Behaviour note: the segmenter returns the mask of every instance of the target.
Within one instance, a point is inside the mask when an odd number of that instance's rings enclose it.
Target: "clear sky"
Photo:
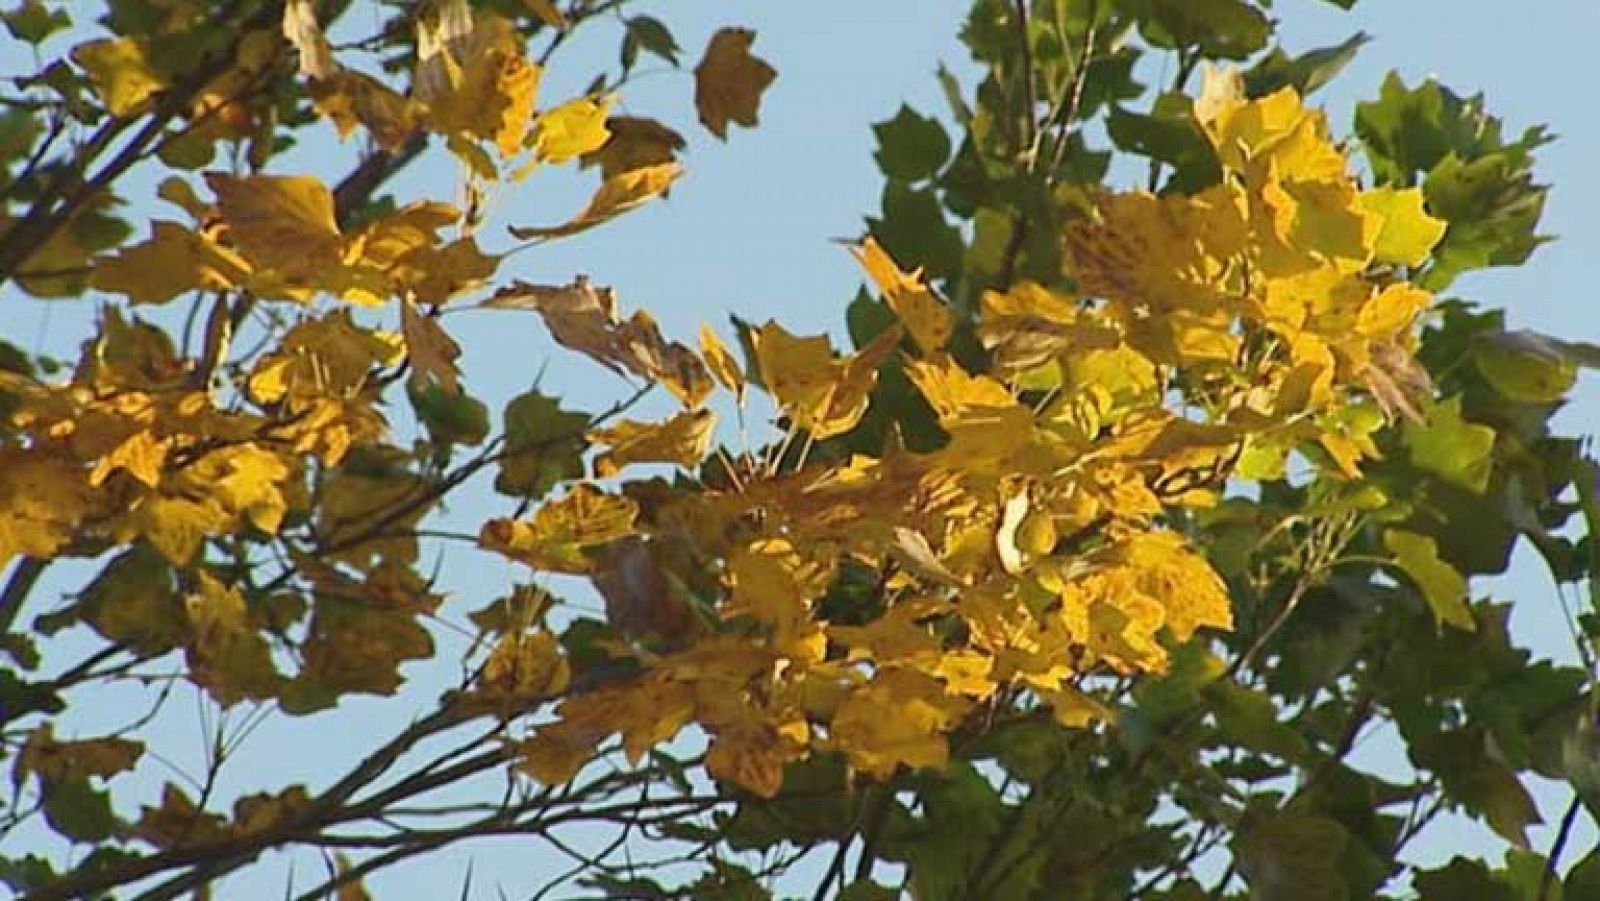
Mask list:
[[[670,23],[691,62],[716,26],[735,23],[758,31],[756,51],[781,73],[761,108],[762,126],[717,143],[694,124],[688,71],[644,77],[623,94],[624,109],[679,124],[691,142],[686,175],[669,198],[590,234],[517,255],[501,275],[563,283],[579,272],[616,287],[625,306],[647,306],[669,334],[687,338],[704,321],[722,327],[729,312],[758,321],[775,316],[796,332],[842,331],[844,307],[861,281],[855,263],[829,238],[858,235],[883,186],[872,159],[871,123],[891,116],[902,102],[944,116],[932,71],[941,60],[968,76],[973,72],[956,35],[965,0],[769,0],[734,4],[644,4]],[[1541,179],[1554,185],[1543,231],[1560,237],[1520,269],[1469,274],[1450,293],[1507,308],[1510,323],[1576,340],[1600,341],[1600,315],[1585,277],[1600,247],[1600,181],[1593,168],[1600,155],[1593,86],[1600,83],[1600,14],[1585,0],[1366,0],[1348,13],[1320,0],[1278,0],[1273,9],[1291,53],[1338,42],[1359,29],[1375,37],[1344,75],[1319,95],[1338,132],[1349,134],[1353,103],[1374,96],[1385,73],[1396,68],[1410,83],[1431,74],[1462,93],[1483,92],[1511,131],[1546,122],[1561,139],[1540,152]],[[543,388],[580,408],[598,409],[628,394],[627,386],[583,359],[553,348],[535,317],[474,312],[445,320],[464,348],[467,385],[492,406],[527,388],[548,360]],[[265,772],[322,783],[331,776],[327,761],[351,761],[432,697],[454,668],[420,668],[404,699],[361,701],[311,723],[278,717],[253,738],[231,772],[230,789],[250,790]],[[407,867],[371,883],[377,897],[454,897],[470,853],[480,897],[493,897],[494,884],[523,888],[554,861],[524,842],[447,855],[434,865]],[[1476,589],[1518,601],[1513,625],[1542,655],[1572,658],[1554,593],[1532,553],[1518,553],[1511,575]],[[497,225],[559,222],[585,201],[589,182],[541,173],[504,201]],[[5,296],[2,333],[11,340],[63,352],[76,343],[86,304],[41,318],[41,304]],[[456,593],[454,616],[483,605],[523,573],[458,549],[444,557],[445,582]],[[614,54],[616,34],[602,30],[575,41],[546,79],[543,96],[557,101],[582,89],[596,54]],[[1447,820],[1429,835],[1424,854],[1438,862],[1457,852],[1498,854],[1500,845],[1479,828]],[[396,184],[398,198],[455,196],[457,175],[446,159],[416,166]],[[193,704],[181,704],[162,723],[170,756],[191,766],[200,758]],[[1600,418],[1600,382],[1586,374],[1577,402],[1559,420],[1570,431],[1589,432]],[[507,504],[480,490],[452,506],[448,521],[468,529],[487,516],[506,515]],[[309,146],[299,165],[327,176],[330,143]],[[1386,767],[1400,762],[1380,738],[1362,752]],[[1592,829],[1576,836],[1567,854],[1575,860],[1594,842]],[[1547,820],[1560,816],[1561,795],[1540,792]],[[23,64],[0,42],[0,70]],[[447,659],[461,640],[441,634],[441,652]],[[1548,830],[1534,833],[1535,846],[1548,846]],[[246,883],[282,891],[280,882]]]

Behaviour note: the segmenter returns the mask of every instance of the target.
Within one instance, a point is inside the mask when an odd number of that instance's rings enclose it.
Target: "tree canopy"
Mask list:
[[[1269,2],[1176,0],[975,0],[963,23],[977,82],[938,73],[949,109],[888,111],[874,131],[882,203],[845,251],[859,261],[865,288],[839,310],[850,342],[735,316],[694,336],[671,334],[594,272],[549,285],[517,278],[515,253],[558,259],[565,243],[674,191],[693,141],[730,140],[762,124],[761,100],[783,64],[736,22],[716,32],[696,56],[635,0],[24,0],[0,15],[12,38],[34,46],[40,66],[0,87],[0,303],[95,304],[75,359],[28,349],[26,336],[0,331],[0,879],[28,899],[228,897],[238,873],[286,851],[288,898],[368,898],[363,879],[490,837],[538,847],[526,886],[462,886],[462,897],[919,899],[1600,898],[1600,855],[1567,848],[1574,821],[1600,812],[1593,611],[1598,468],[1583,439],[1553,429],[1581,367],[1600,365],[1600,347],[1509,328],[1496,308],[1443,294],[1463,272],[1521,264],[1544,242],[1537,127],[1511,135],[1478,98],[1394,76],[1341,127],[1315,104],[1367,38],[1307,51],[1279,46]],[[444,657],[459,676],[318,785],[259,777],[254,792],[222,798],[217,787],[230,756],[264,718],[360,730],[350,703],[395,694],[419,663]],[[512,397],[477,396],[452,333],[459,314],[542,323],[561,353],[528,366],[534,388]],[[1482,597],[1473,578],[1498,573],[1525,541],[1546,563],[1575,664],[1535,659],[1507,628],[1511,601]],[[570,215],[507,223],[496,201],[557,167],[593,170],[593,199]],[[1431,870],[1407,849],[1448,811],[1479,819],[1512,847],[1502,862],[1461,857]],[[206,772],[174,773],[147,729],[175,697],[193,695],[209,725]],[[514,560],[523,576],[503,598],[447,596],[432,548],[467,544],[483,560]],[[604,409],[578,409],[537,387],[537,364],[610,371],[635,386]],[[674,122],[619,111],[644,63],[683,70],[694,96]],[[424,153],[453,155],[463,173],[445,196],[394,196],[391,179]],[[1540,815],[1526,786],[1534,776],[1569,785],[1572,799],[1549,848],[1527,840]],[[328,125],[360,158],[344,173],[283,164]],[[1356,760],[1361,742],[1390,735],[1410,766],[1407,779]],[[437,526],[470,485],[493,486],[468,535]],[[578,30],[610,30],[614,58],[576,59],[562,50]],[[118,697],[124,725],[81,733],[74,712]],[[576,96],[548,96],[543,75],[555,67],[594,70]]]

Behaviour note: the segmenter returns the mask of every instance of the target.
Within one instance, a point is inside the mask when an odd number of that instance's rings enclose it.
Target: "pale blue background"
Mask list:
[[[736,23],[759,31],[755,50],[781,72],[761,109],[762,127],[717,143],[692,121],[692,77],[686,72],[652,74],[624,91],[625,111],[664,118],[689,135],[688,174],[667,199],[595,232],[514,257],[501,275],[561,283],[579,272],[616,287],[625,305],[648,307],[670,335],[689,338],[702,321],[722,327],[729,311],[758,321],[775,316],[796,332],[842,331],[843,309],[861,281],[855,263],[830,238],[860,235],[863,215],[876,212],[881,181],[873,162],[870,123],[889,117],[901,103],[945,116],[932,73],[941,60],[966,77],[974,72],[954,34],[965,0],[770,0],[760,3],[642,4],[672,25],[690,66],[716,26]],[[1508,308],[1510,323],[1588,342],[1600,340],[1592,264],[1600,249],[1599,130],[1593,91],[1600,82],[1600,14],[1583,0],[1526,0],[1518,5],[1484,0],[1367,0],[1349,14],[1316,0],[1278,0],[1284,44],[1293,52],[1338,42],[1359,29],[1375,36],[1345,75],[1319,95],[1338,131],[1347,135],[1354,102],[1374,96],[1385,72],[1397,68],[1410,84],[1431,73],[1463,93],[1483,92],[1511,131],[1547,122],[1562,140],[1540,152],[1540,176],[1553,186],[1543,231],[1560,237],[1521,269],[1470,274],[1451,293]],[[254,735],[226,772],[224,798],[274,781],[308,780],[314,788],[413,715],[456,671],[449,661],[465,639],[439,628],[442,665],[414,667],[414,681],[402,698],[352,702],[346,710],[308,722],[275,717]],[[548,364],[543,387],[579,408],[598,409],[628,394],[628,387],[597,367],[553,347],[533,316],[469,312],[445,320],[464,348],[467,386],[497,408]],[[376,878],[370,884],[377,898],[455,897],[469,857],[475,861],[475,897],[492,898],[498,882],[515,898],[558,860],[527,839],[473,845]],[[1517,602],[1514,629],[1543,655],[1574,658],[1553,590],[1532,553],[1519,552],[1509,576],[1475,588]],[[33,349],[67,354],[80,337],[89,305],[27,302],[7,291],[0,314],[4,336]],[[558,222],[583,204],[593,178],[541,172],[502,202],[493,226]],[[444,548],[444,581],[455,594],[446,618],[458,623],[524,573],[469,551]],[[603,24],[569,44],[545,81],[543,96],[554,102],[581,90],[597,59],[613,55],[617,32]],[[1478,825],[1442,819],[1417,849],[1418,860],[1438,863],[1457,853],[1498,856],[1503,846]],[[159,749],[180,767],[199,768],[202,735],[193,698],[180,698],[161,719]],[[399,199],[456,197],[458,177],[450,161],[436,158],[414,168],[393,186]],[[486,516],[507,514],[510,504],[479,488],[455,503],[440,523],[469,531]],[[344,170],[354,146],[335,147],[328,138],[274,169],[286,173],[298,166],[329,178]],[[1575,403],[1559,419],[1570,431],[1592,432],[1600,402],[1593,376],[1586,376]],[[264,866],[218,897],[280,897],[284,869]],[[1405,765],[1382,736],[1364,743],[1360,758],[1398,774]],[[121,697],[81,712],[84,724],[116,722],[127,713]],[[32,69],[27,52],[0,40],[0,75]],[[1567,849],[1568,861],[1590,850],[1595,833],[1586,821]],[[1558,818],[1566,796],[1541,788],[1538,793],[1547,820]],[[302,856],[297,884],[304,889],[320,868]],[[156,786],[119,786],[126,798],[149,799]],[[1547,848],[1551,829],[1535,830],[1534,847]],[[130,199],[150,203],[149,180]]]

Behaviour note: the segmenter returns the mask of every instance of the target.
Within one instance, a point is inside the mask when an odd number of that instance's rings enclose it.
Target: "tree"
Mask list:
[[[507,277],[489,200],[548,166],[597,168],[594,199],[564,225],[509,228],[517,247],[573,238],[661,195],[674,184],[685,139],[667,123],[612,113],[642,54],[681,64],[670,26],[617,0],[392,3],[111,0],[90,37],[63,7],[26,0],[3,19],[18,41],[72,48],[0,97],[0,276],[38,298],[100,298],[102,307],[74,362],[0,345],[1,752],[12,761],[0,877],[31,899],[201,896],[277,849],[327,862],[292,898],[362,897],[367,874],[482,838],[516,836],[574,861],[544,887],[596,897],[1087,898],[1590,898],[1600,884],[1600,856],[1564,857],[1572,822],[1599,799],[1593,684],[1596,464],[1549,420],[1600,348],[1506,328],[1499,312],[1435,295],[1470,268],[1521,264],[1539,244],[1538,128],[1509,137],[1478,99],[1391,78],[1343,143],[1307,97],[1337,74],[1365,39],[1290,56],[1249,0],[976,0],[961,34],[984,71],[973,91],[945,72],[948,120],[905,108],[876,128],[883,208],[853,248],[870,284],[846,310],[852,350],[766,322],[679,342],[596,281],[536,285]],[[267,715],[338,722],[356,695],[394,695],[410,662],[436,657],[435,629],[466,616],[474,636],[455,685],[320,786],[268,784],[225,805],[213,794],[234,743]],[[453,314],[540,317],[574,361],[631,377],[638,392],[594,413],[535,390],[488,406],[460,378]],[[134,724],[100,735],[57,728],[99,692],[133,687],[153,710],[192,685],[216,717],[211,766],[190,787],[168,776]],[[1508,636],[1506,604],[1471,597],[1469,578],[1500,571],[1522,537],[1541,554],[1567,607],[1581,667],[1534,660]],[[500,599],[441,597],[423,552],[456,536],[431,525],[446,501],[488,479],[510,507],[466,539],[526,567],[528,580]],[[746,29],[715,34],[694,71],[696,116],[717,139],[758,123],[759,98],[776,76]],[[1477,817],[1514,846],[1503,866],[1462,858],[1430,872],[1407,864],[1407,844],[1446,810]],[[620,58],[575,99],[541,97],[541,74],[575,30],[619,22]],[[392,175],[438,145],[462,162],[465,203],[383,196]],[[284,154],[323,119],[364,149],[342,177],[281,170]],[[1566,781],[1574,796],[1552,848],[1530,848],[1527,773]],[[1387,779],[1349,758],[1363,735],[1397,734],[1415,778]],[[135,227],[118,216],[136,173],[154,173],[154,193],[183,214]],[[551,574],[585,579],[605,602],[603,620],[556,594]],[[1171,59],[1172,82],[1148,89],[1135,76],[1142,59]],[[44,829],[71,844],[57,857],[17,845]],[[112,794],[132,781],[153,789],[132,806]],[[638,414],[656,387],[668,411]]]

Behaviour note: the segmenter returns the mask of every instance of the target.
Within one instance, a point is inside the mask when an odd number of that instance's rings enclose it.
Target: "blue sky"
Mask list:
[[[944,106],[932,75],[941,60],[965,75],[972,71],[955,31],[968,3],[958,0],[770,0],[760,3],[646,5],[671,24],[690,62],[717,26],[737,23],[759,32],[755,50],[781,72],[761,108],[762,126],[718,142],[693,123],[692,78],[687,71],[651,73],[624,91],[622,109],[676,123],[690,139],[686,175],[669,198],[592,233],[516,255],[502,275],[563,283],[579,272],[616,287],[625,306],[647,306],[672,336],[689,337],[702,321],[722,327],[731,311],[749,319],[778,318],[794,332],[843,331],[843,309],[861,281],[855,263],[831,238],[858,235],[883,186],[872,158],[871,123],[891,116],[901,103],[943,116]],[[1600,13],[1578,0],[1362,2],[1348,14],[1321,0],[1278,0],[1273,9],[1290,52],[1339,42],[1358,29],[1374,36],[1345,75],[1319,94],[1338,132],[1348,134],[1353,103],[1374,96],[1385,73],[1397,69],[1409,83],[1431,74],[1462,93],[1482,92],[1511,130],[1546,122],[1561,139],[1540,152],[1541,179],[1554,185],[1543,231],[1559,237],[1520,269],[1469,274],[1450,293],[1507,308],[1510,323],[1576,340],[1600,341],[1600,324],[1588,265],[1600,250],[1600,183],[1593,170],[1600,148],[1592,86],[1600,83]],[[492,406],[527,388],[548,361],[542,387],[579,408],[598,409],[628,394],[628,386],[580,358],[554,348],[533,316],[474,312],[445,320],[463,347],[468,387]],[[326,761],[348,761],[406,719],[455,672],[447,665],[421,668],[402,699],[360,702],[313,723],[278,717],[255,735],[230,770],[229,790],[248,791],[267,773],[322,782],[331,775]],[[1508,576],[1476,589],[1517,601],[1514,628],[1542,654],[1570,660],[1570,645],[1552,589],[1531,553],[1519,553]],[[494,226],[560,222],[584,203],[593,178],[542,172],[501,200]],[[64,352],[75,344],[90,305],[45,305],[6,296],[3,335],[23,345]],[[455,618],[486,603],[522,574],[514,567],[455,549],[444,558],[446,581],[456,595]],[[603,27],[570,43],[545,80],[543,96],[554,102],[581,91],[595,60],[613,58],[616,33]],[[459,884],[467,856],[454,854],[373,882],[377,897],[444,897]],[[552,861],[526,842],[475,853],[478,886],[523,886]],[[449,159],[434,158],[411,169],[395,186],[399,199],[454,198],[459,178]],[[1484,830],[1456,821],[1430,832],[1423,852],[1436,862],[1457,853],[1500,853]],[[164,751],[178,763],[193,766],[201,750],[193,703],[182,703],[161,721]],[[1560,421],[1570,431],[1589,432],[1600,418],[1600,383],[1590,374]],[[509,511],[506,503],[478,490],[452,506],[447,520],[462,527]],[[276,169],[341,172],[327,160],[355,153],[324,137]],[[1381,737],[1361,752],[1377,765],[1399,765]],[[1592,829],[1578,834],[1567,853],[1575,860],[1594,843]],[[1560,815],[1560,794],[1540,792],[1547,820]],[[27,65],[0,43],[0,70]],[[447,659],[460,639],[441,634],[441,651]],[[1535,832],[1534,846],[1548,846],[1548,832]]]

